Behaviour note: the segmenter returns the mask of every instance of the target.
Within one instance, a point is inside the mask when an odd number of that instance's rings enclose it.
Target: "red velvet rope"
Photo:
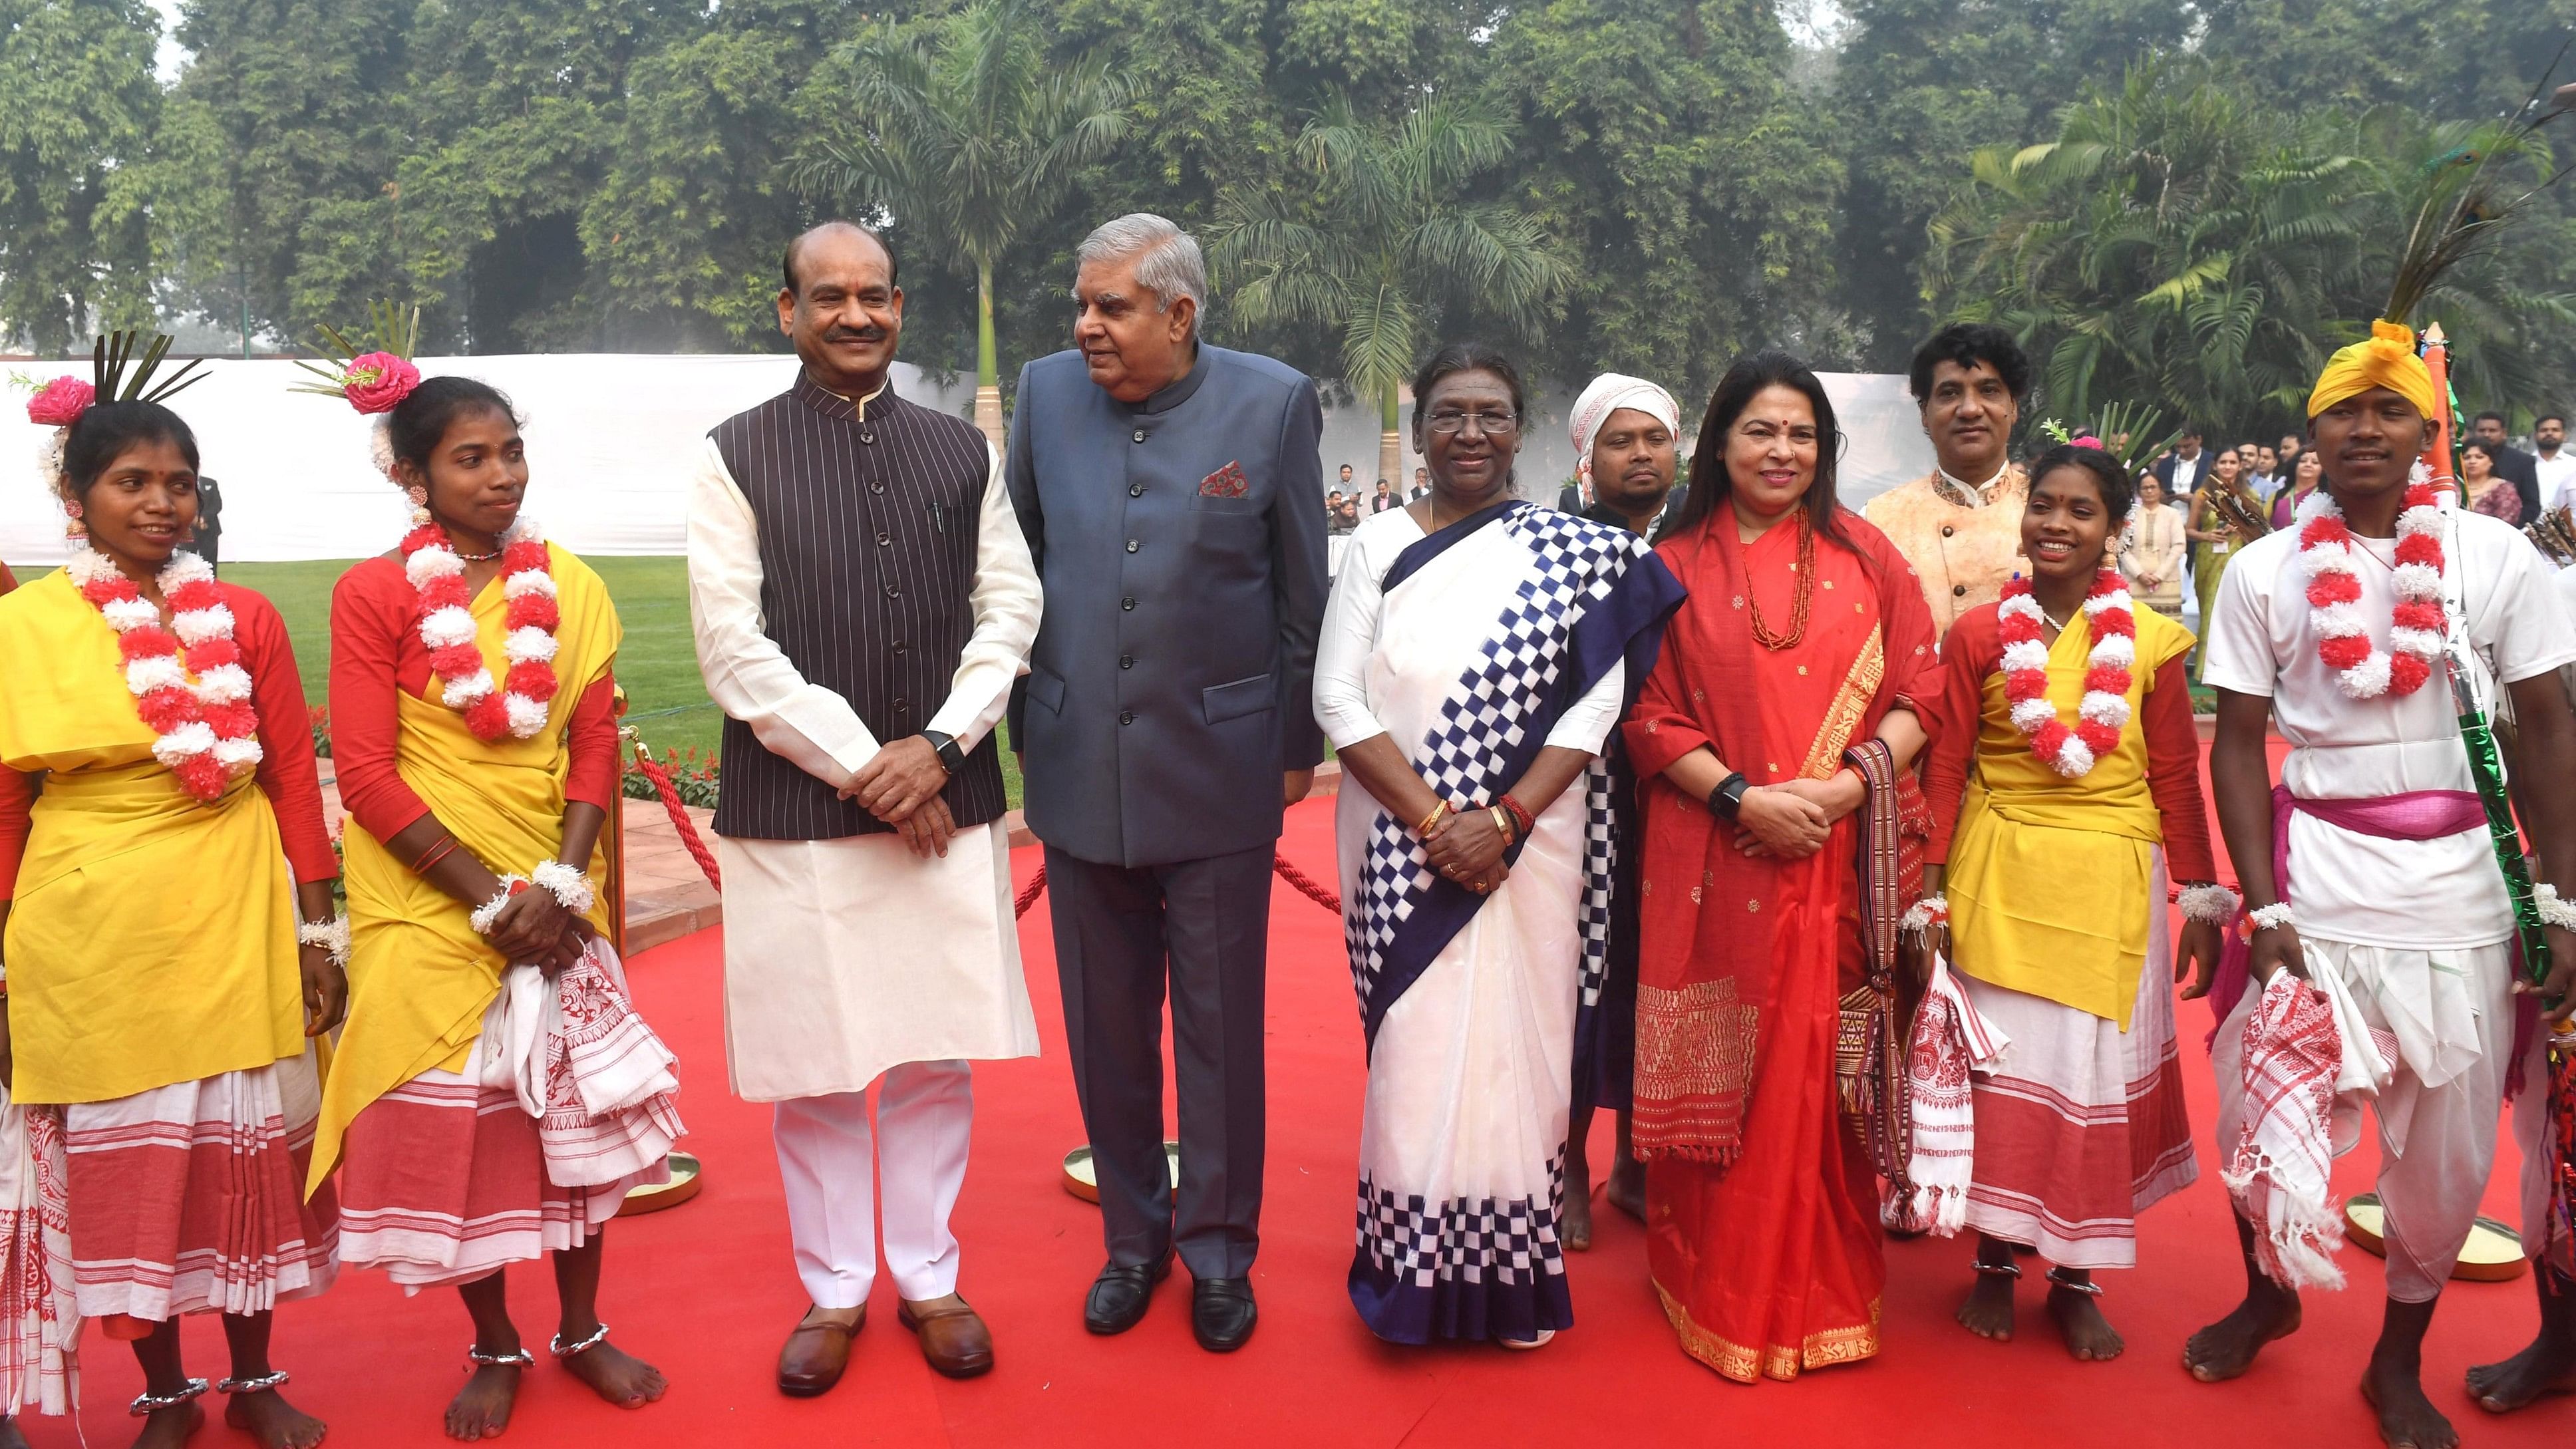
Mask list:
[[[1293,887],[1322,907],[1338,915],[1342,909],[1341,897],[1319,884],[1281,856],[1274,855],[1274,871]],[[1015,917],[1026,916],[1046,887],[1046,871],[1042,865],[1015,899]]]
[[[638,766],[653,785],[683,845],[700,867],[712,886],[721,891],[719,867],[714,857],[694,827],[666,769],[653,760],[647,747],[639,740],[634,748]]]

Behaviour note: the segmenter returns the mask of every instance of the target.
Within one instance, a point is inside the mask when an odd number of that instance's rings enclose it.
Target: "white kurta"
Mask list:
[[[1039,1044],[1018,954],[1006,836],[997,822],[956,835],[945,857],[919,858],[893,833],[806,842],[718,838],[725,899],[727,1048],[732,1089],[747,1100],[775,1101],[859,1090],[902,1062],[1034,1057]],[[766,748],[836,788],[846,786],[881,746],[845,698],[806,679],[765,632],[759,597],[764,576],[752,508],[710,440],[692,485],[688,522],[688,564],[697,651],[710,696],[728,715],[746,722]],[[975,572],[968,599],[975,621],[945,699],[926,724],[971,751],[996,727],[1038,629],[1040,583],[993,454],[980,516]]]

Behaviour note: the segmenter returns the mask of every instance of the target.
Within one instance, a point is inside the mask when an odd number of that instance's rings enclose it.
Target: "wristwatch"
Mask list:
[[[926,730],[921,735],[933,748],[942,766],[951,777],[961,774],[966,762],[966,752],[953,737],[941,732]]]
[[[1739,771],[1731,774],[1712,791],[1707,800],[1708,808],[1715,814],[1731,822],[1738,818],[1743,798],[1750,786],[1745,774]]]

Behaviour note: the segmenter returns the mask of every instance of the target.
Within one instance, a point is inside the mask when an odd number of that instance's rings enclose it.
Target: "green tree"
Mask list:
[[[0,313],[8,335],[42,353],[65,355],[94,328],[148,323],[153,314],[151,249],[137,210],[110,199],[118,172],[144,161],[161,98],[151,71],[159,19],[142,0],[0,0]]]
[[[1537,354],[1541,371],[1573,382],[1605,368],[1657,378],[1684,396],[1704,396],[1731,356],[1759,344],[1787,345],[1824,359],[1847,355],[1853,346],[1840,319],[1832,246],[1841,175],[1822,121],[1787,81],[1790,48],[1770,0],[1548,0],[1513,12],[1494,32],[1486,93],[1521,117],[1510,193],[1581,266],[1569,285],[1565,320],[1548,330]]]
[[[994,265],[1021,234],[1059,204],[1076,169],[1105,155],[1126,133],[1126,88],[1096,56],[1051,61],[1024,0],[982,0],[926,27],[907,28],[892,21],[844,47],[820,82],[830,110],[858,125],[855,133],[820,136],[801,170],[808,186],[944,238],[974,269],[978,298],[976,423],[998,444],[1003,436],[992,298]]]
[[[1513,127],[1484,104],[1434,93],[1390,124],[1370,124],[1346,101],[1336,101],[1302,130],[1296,150],[1313,188],[1293,198],[1264,187],[1230,188],[1219,201],[1213,258],[1226,277],[1229,310],[1250,326],[1301,319],[1339,328],[1343,380],[1379,407],[1382,432],[1378,477],[1400,477],[1399,389],[1449,317],[1468,315],[1498,316],[1533,334],[1571,281],[1571,271],[1532,216],[1503,202],[1476,199],[1469,188],[1510,157]]]

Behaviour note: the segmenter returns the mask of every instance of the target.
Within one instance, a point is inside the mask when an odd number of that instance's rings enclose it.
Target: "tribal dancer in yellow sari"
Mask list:
[[[336,1024],[344,997],[329,884],[337,871],[327,838],[301,687],[284,626],[265,598],[228,584],[179,546],[194,527],[197,449],[186,423],[132,385],[123,400],[98,402],[76,381],[48,385],[30,416],[66,425],[57,483],[75,527],[69,564],[0,600],[0,883],[7,985],[0,1068],[25,1115],[40,1193],[66,1221],[75,1315],[19,1305],[48,1322],[46,1358],[68,1353],[83,1317],[132,1345],[145,1375],[138,1446],[176,1446],[202,1424],[206,1382],[183,1372],[178,1315],[221,1312],[231,1353],[226,1420],[271,1449],[317,1445],[325,1426],[284,1401],[267,1353],[274,1304],[319,1293],[332,1281],[337,1223],[330,1193],[299,1193],[319,1092],[308,1037]],[[103,352],[97,397],[115,393],[115,354]]]
[[[598,838],[618,784],[611,670],[621,631],[605,586],[575,555],[541,540],[519,510],[529,474],[515,416],[501,394],[472,379],[401,377],[409,363],[382,354],[357,360],[404,384],[384,423],[397,478],[413,500],[417,525],[399,552],[359,563],[337,585],[332,612],[335,760],[351,818],[345,836],[353,947],[351,1016],[326,1094],[313,1179],[340,1165],[348,1263],[383,1267],[407,1289],[455,1284],[475,1322],[474,1372],[446,1412],[448,1433],[470,1441],[505,1429],[528,1355],[506,1310],[503,1266],[551,1253],[562,1308],[553,1354],[609,1402],[637,1408],[662,1396],[663,1376],[610,1343],[595,1310],[605,1223],[638,1180],[666,1180],[667,1168],[597,1186],[562,1187],[550,1176],[537,1122],[510,1086],[495,1086],[496,1019],[508,972],[571,967],[605,925]]]

